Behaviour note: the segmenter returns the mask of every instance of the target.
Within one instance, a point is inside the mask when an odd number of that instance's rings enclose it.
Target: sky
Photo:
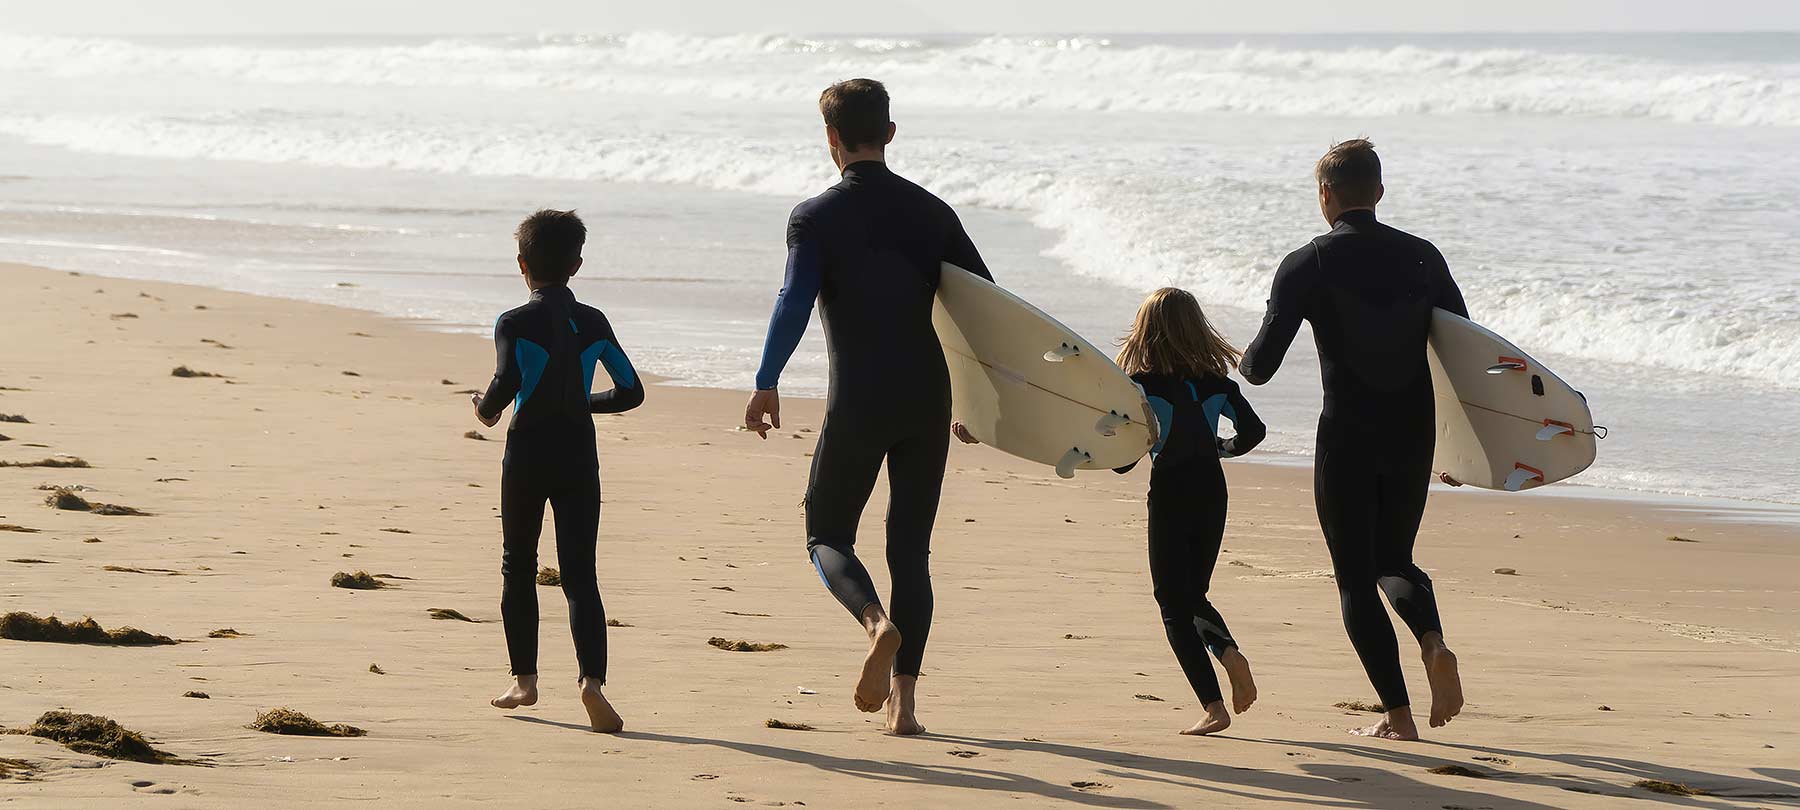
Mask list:
[[[58,0],[0,0],[0,32],[84,34],[427,34],[662,31],[693,33],[762,32],[813,33],[1053,33],[1526,31],[1800,31],[1800,0],[1249,0]]]

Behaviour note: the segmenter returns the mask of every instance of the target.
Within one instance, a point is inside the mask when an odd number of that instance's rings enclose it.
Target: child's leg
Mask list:
[[[1257,692],[1248,662],[1239,649],[1223,618],[1212,604],[1207,594],[1221,548],[1226,521],[1228,494],[1222,479],[1215,491],[1202,495],[1195,511],[1194,559],[1193,580],[1197,593],[1194,599],[1195,623],[1208,648],[1225,668],[1232,687],[1232,707],[1238,714],[1247,711],[1257,698]]]
[[[1165,502],[1182,499],[1181,495],[1160,498],[1152,496],[1149,513],[1149,559],[1154,592],[1169,643],[1193,690],[1203,705],[1221,702],[1222,695],[1196,619],[1194,567],[1196,562],[1193,540],[1192,509],[1175,507]]]
[[[544,516],[545,496],[534,480],[531,471],[508,466],[503,471],[501,489],[501,510],[503,534],[502,572],[503,584],[501,607],[512,673],[520,677],[537,675],[537,649],[538,607],[536,591],[537,548]]]
[[[560,488],[551,500],[556,527],[557,553],[563,593],[568,604],[570,625],[581,676],[600,685],[605,684],[607,664],[606,619],[596,574],[597,533],[600,515],[600,486],[597,468],[577,473],[576,483]]]

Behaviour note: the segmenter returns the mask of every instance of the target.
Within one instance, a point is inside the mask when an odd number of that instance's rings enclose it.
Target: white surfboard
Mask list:
[[[1442,309],[1434,309],[1427,354],[1435,391],[1438,428],[1434,466],[1463,484],[1515,492],[1566,479],[1584,470],[1596,459],[1596,433],[1589,407],[1581,394],[1514,345],[1488,329]]]
[[[1076,469],[1111,469],[1139,460],[1155,443],[1154,418],[1141,390],[1106,354],[1062,324],[1011,293],[947,262],[943,266],[932,321],[944,349],[951,379],[953,416],[979,441],[1013,455],[1055,467],[1059,476],[1070,479]]]

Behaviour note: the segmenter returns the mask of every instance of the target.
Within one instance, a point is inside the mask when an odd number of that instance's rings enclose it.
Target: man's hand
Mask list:
[[[745,430],[754,431],[764,440],[769,429],[780,429],[780,401],[777,389],[756,390],[746,408],[744,426]],[[768,421],[763,421],[766,416]]]
[[[965,425],[959,421],[953,421],[951,428],[951,434],[964,443],[969,444],[980,444],[979,440],[969,433]]]
[[[471,394],[471,400],[474,406],[477,420],[486,427],[492,427],[498,422],[500,414],[496,414],[491,418],[483,416],[481,412],[481,407],[483,400],[483,395],[479,393]]]

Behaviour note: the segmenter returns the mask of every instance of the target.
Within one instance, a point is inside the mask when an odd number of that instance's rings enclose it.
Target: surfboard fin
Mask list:
[[[1544,420],[1544,426],[1536,433],[1536,439],[1540,441],[1549,441],[1560,435],[1571,435],[1575,432],[1572,425],[1552,420]]]
[[[1516,463],[1515,468],[1503,484],[1505,491],[1514,492],[1520,491],[1526,482],[1533,480],[1542,482],[1544,477],[1542,471],[1525,465]]]
[[[1503,374],[1508,371],[1515,371],[1527,369],[1526,363],[1522,360],[1515,358],[1508,358],[1502,357],[1499,362],[1486,368],[1486,373],[1493,375]]]
[[[1091,461],[1091,455],[1077,447],[1070,449],[1057,464],[1055,469],[1058,476],[1065,479],[1070,479],[1074,477],[1074,471],[1077,465]]]
[[[1095,424],[1095,431],[1104,437],[1112,437],[1117,435],[1118,429],[1131,423],[1131,418],[1114,411],[1103,417]]]
[[[1043,356],[1046,362],[1060,363],[1070,357],[1077,356],[1081,353],[1080,347],[1064,341],[1059,347],[1045,352]]]

